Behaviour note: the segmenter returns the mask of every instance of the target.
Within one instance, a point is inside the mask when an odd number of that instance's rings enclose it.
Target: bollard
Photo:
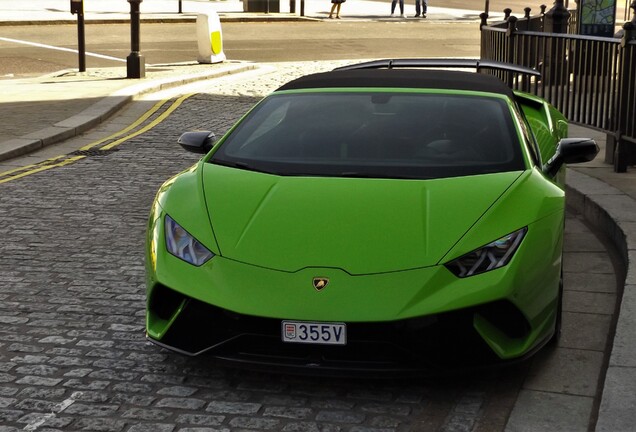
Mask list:
[[[83,0],[71,0],[70,6],[72,14],[77,14],[78,18],[77,24],[78,36],[78,60],[79,72],[86,72],[86,61],[85,38],[84,10]]]
[[[198,62],[207,64],[214,63],[219,63],[225,61],[226,57],[223,51],[222,33],[220,20],[218,15],[214,10],[205,14],[198,14],[196,23],[197,29],[198,55]]]
[[[127,58],[127,78],[145,78],[145,60],[140,51],[140,3],[144,0],[128,0],[131,8],[131,52]]]

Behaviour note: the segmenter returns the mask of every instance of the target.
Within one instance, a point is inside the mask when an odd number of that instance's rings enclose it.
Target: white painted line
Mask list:
[[[0,40],[7,42],[20,44],[32,46],[42,48],[61,51],[74,53],[78,54],[78,51],[73,49],[59,47],[27,41],[8,38],[0,37]],[[126,62],[126,59],[122,59],[114,57],[93,53],[87,52],[86,51],[85,55],[92,57],[121,62]]]
[[[41,426],[48,420],[52,418],[55,418],[57,414],[62,412],[72,405],[76,400],[82,396],[82,392],[73,392],[69,398],[54,406],[51,413],[44,414],[34,419],[27,424],[23,430],[31,432],[35,431]]]

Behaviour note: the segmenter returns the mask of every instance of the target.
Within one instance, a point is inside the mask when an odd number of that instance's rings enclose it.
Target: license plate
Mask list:
[[[282,321],[282,342],[315,344],[336,345],[346,345],[346,325],[342,323],[306,322],[292,321]]]

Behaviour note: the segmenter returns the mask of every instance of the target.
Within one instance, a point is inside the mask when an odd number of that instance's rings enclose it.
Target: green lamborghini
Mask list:
[[[152,206],[147,235],[147,337],[158,345],[189,355],[207,354],[240,366],[325,371],[410,372],[510,362],[525,358],[559,336],[562,289],[562,250],[565,206],[564,165],[592,160],[599,150],[593,140],[567,138],[567,119],[542,99],[510,89],[496,74],[538,79],[536,71],[511,65],[473,60],[398,59],[369,62],[303,77],[287,83],[259,102],[219,140],[209,131],[184,133],[178,142],[189,151],[205,154],[197,164],[163,183]],[[478,69],[474,71],[437,69],[432,66]]]

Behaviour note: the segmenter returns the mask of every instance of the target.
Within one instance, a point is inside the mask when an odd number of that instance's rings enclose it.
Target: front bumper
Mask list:
[[[149,336],[151,341],[163,347],[188,355],[208,355],[229,364],[267,370],[278,368],[287,371],[317,372],[322,374],[353,373],[371,374],[434,373],[484,367],[522,360],[540,348],[545,341],[541,341],[523,355],[511,360],[503,360],[497,356],[475,327],[475,316],[505,330],[507,338],[522,340],[530,334],[529,324],[516,307],[504,300],[447,313],[387,322],[359,322],[347,323],[347,346],[341,346],[300,344],[283,342],[281,336],[281,320],[234,313],[181,295],[160,285],[155,291],[154,302],[159,302],[159,295],[179,300],[179,314],[159,341]],[[151,310],[165,308],[150,301]]]
[[[558,216],[533,223],[512,261],[505,267],[467,278],[457,278],[442,265],[390,273],[353,276],[339,269],[310,267],[294,272],[276,271],[239,262],[218,256],[197,268],[166,253],[162,234],[155,235],[150,243],[147,264],[147,333],[150,340],[168,348],[190,355],[207,354],[235,363],[265,366],[276,365],[291,369],[379,371],[405,371],[447,369],[467,365],[476,366],[520,360],[531,355],[547,341],[554,331],[561,265],[562,223]],[[346,347],[284,343],[281,339],[281,320],[344,322],[347,326],[347,343]],[[310,283],[314,277],[330,278],[330,286],[318,291]]]

